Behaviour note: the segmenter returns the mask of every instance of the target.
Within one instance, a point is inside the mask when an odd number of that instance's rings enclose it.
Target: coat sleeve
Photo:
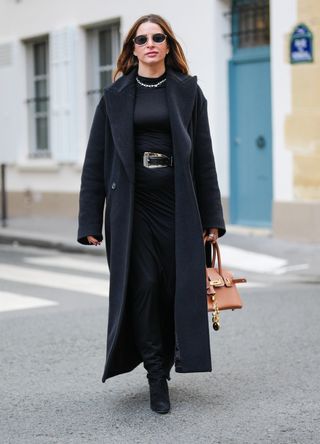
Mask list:
[[[89,245],[87,238],[89,234],[101,241],[103,240],[102,230],[103,220],[103,213],[105,200],[104,169],[105,135],[106,113],[105,108],[104,97],[102,97],[96,108],[91,128],[84,161],[81,177],[81,183],[79,197],[79,204],[78,227],[77,241],[82,244]]]
[[[225,234],[226,231],[221,200],[221,196],[218,182],[216,169],[212,146],[207,109],[207,100],[198,84],[197,116],[196,117],[194,149],[194,174],[198,203],[203,229],[210,228],[218,228],[219,237]]]

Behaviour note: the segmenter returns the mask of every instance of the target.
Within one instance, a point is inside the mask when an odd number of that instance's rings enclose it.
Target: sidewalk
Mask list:
[[[229,247],[229,256],[234,254],[236,263],[240,260],[248,260],[253,261],[257,258],[260,262],[261,271],[261,260],[263,270],[263,257],[268,262],[268,257],[283,259],[286,263],[279,272],[289,269],[291,274],[295,273],[309,282],[320,282],[320,244],[311,244],[282,240],[272,237],[272,233],[267,230],[255,229],[228,225],[226,235],[221,238],[220,245]],[[8,244],[17,243],[21,245],[55,249],[66,252],[73,252],[100,255],[105,255],[104,241],[99,247],[81,245],[77,241],[77,218],[56,218],[38,217],[36,218],[15,218],[8,220],[7,227],[0,227],[0,244]],[[246,270],[245,263],[241,269]],[[242,252],[237,259],[238,252]]]
[[[94,254],[104,254],[104,249],[94,248],[81,245],[77,241],[77,218],[58,218],[38,217],[10,218],[6,227],[0,227],[0,244],[6,244],[17,243],[21,245],[56,249],[62,251],[92,253],[95,249]]]

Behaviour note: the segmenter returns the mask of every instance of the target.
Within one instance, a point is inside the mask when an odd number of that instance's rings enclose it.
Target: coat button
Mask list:
[[[111,186],[112,189],[115,189],[116,188],[116,184],[114,181]]]

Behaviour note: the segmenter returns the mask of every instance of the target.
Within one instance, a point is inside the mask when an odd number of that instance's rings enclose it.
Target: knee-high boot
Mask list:
[[[148,371],[147,378],[155,378],[163,376],[167,376],[165,368],[165,361],[161,333],[161,328],[159,314],[159,292],[156,284],[146,284],[143,288],[135,289],[133,294],[130,294],[132,322],[136,345],[142,357],[144,368]]]

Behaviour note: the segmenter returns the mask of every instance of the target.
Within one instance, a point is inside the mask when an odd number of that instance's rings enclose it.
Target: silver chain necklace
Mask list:
[[[157,87],[166,81],[166,78],[162,80],[155,84],[146,84],[140,81],[138,77],[136,77],[136,81],[141,85],[145,87],[150,87],[152,88]]]

